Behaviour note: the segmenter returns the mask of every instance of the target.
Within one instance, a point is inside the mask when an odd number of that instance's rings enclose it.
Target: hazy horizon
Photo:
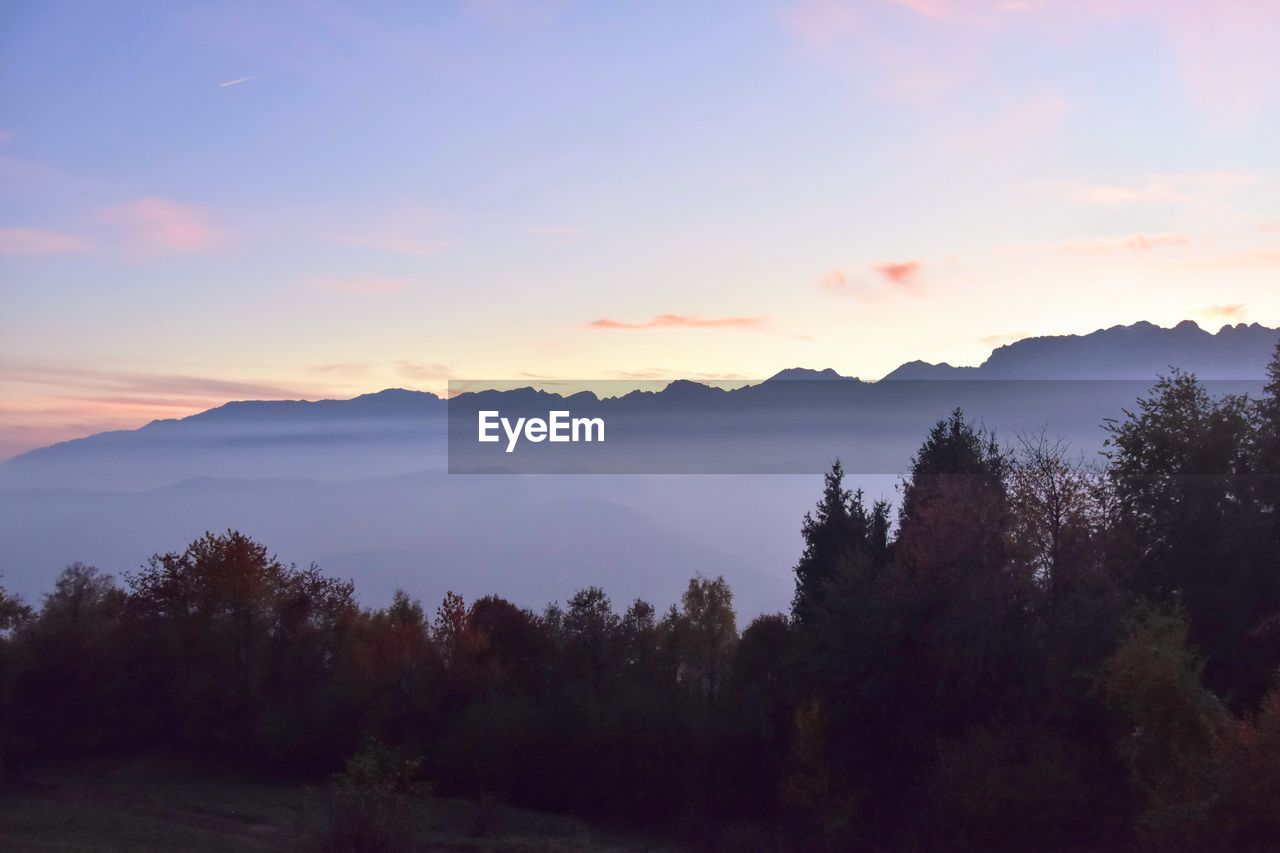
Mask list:
[[[49,444],[26,445],[0,442],[0,464],[34,450],[96,435],[100,432],[130,431],[158,421],[180,420],[234,403],[255,402],[342,402],[392,391],[411,391],[447,399],[458,393],[501,388],[531,387],[563,395],[591,389],[595,384],[609,389],[602,396],[617,396],[632,390],[659,390],[672,382],[691,381],[726,389],[762,383],[778,375],[796,371],[833,371],[829,366],[793,365],[761,377],[729,377],[691,373],[658,380],[640,376],[604,379],[588,379],[561,377],[527,377],[517,380],[448,378],[448,387],[437,390],[409,388],[404,385],[356,389],[340,397],[313,396],[309,397],[231,397],[214,401],[209,407],[186,412],[175,412],[167,416],[121,423],[113,429],[87,431],[70,435]],[[1256,328],[1261,324],[1225,323],[1216,329],[1206,328],[1191,318],[1168,327],[1151,324],[1157,331],[1170,331],[1188,326],[1215,337],[1224,331],[1244,327]],[[937,366],[971,368],[988,363],[997,351],[1031,338],[1026,338],[996,346],[985,356],[968,365],[939,362]],[[902,369],[922,362],[915,359],[901,364],[892,372],[878,378],[837,373],[840,378],[872,383],[882,381]],[[1062,337],[1079,338],[1089,333],[1069,333]],[[1091,330],[1098,333],[1126,327]],[[1248,372],[1230,378],[1246,378]],[[1135,326],[1142,326],[1147,321],[1139,321]],[[1252,371],[1259,377],[1261,371]]]

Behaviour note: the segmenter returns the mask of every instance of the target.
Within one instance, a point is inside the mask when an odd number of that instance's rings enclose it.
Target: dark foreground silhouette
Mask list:
[[[352,584],[280,562],[262,545],[234,531],[205,536],[180,553],[161,554],[120,583],[81,563],[66,568],[36,613],[9,595],[0,600],[3,756],[11,778],[86,754],[121,762],[160,751],[198,763],[326,785],[327,819],[305,843],[330,850],[413,849],[411,815],[423,800],[451,797],[587,816],[639,827],[685,847],[734,850],[1131,849],[1265,850],[1280,841],[1280,350],[1263,398],[1211,397],[1193,377],[1174,373],[1109,429],[1108,454],[1094,467],[1045,437],[1019,436],[1008,449],[956,412],[930,430],[904,479],[895,508],[844,490],[840,463],[833,465],[816,509],[806,517],[791,613],[759,617],[739,633],[730,589],[722,578],[694,577],[678,606],[660,614],[642,600],[617,609],[602,589],[589,588],[538,615],[493,595],[469,603],[449,594],[432,615],[404,592],[385,610],[360,608]]]

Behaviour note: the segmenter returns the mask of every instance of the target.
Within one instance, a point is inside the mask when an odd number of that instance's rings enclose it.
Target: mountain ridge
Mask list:
[[[996,347],[982,364],[973,367],[918,361],[906,362],[880,380],[895,380],[989,378],[996,379],[1044,379],[1067,378],[1113,379],[1148,379],[1177,367],[1207,379],[1234,379],[1259,377],[1280,334],[1280,330],[1257,323],[1224,324],[1217,332],[1207,331],[1191,320],[1185,320],[1168,329],[1146,321],[1108,327],[1085,334],[1034,336]]]
[[[1146,321],[1100,329],[1089,333],[1031,337],[997,347],[979,366],[961,366],[917,360],[906,362],[879,380],[1034,379],[1152,379],[1176,367],[1209,379],[1261,378],[1280,331],[1260,324],[1227,324],[1211,333],[1189,319],[1167,329]],[[36,448],[0,463],[0,471],[24,466],[45,458],[81,450],[121,448],[144,436],[162,446],[167,441],[197,437],[206,444],[232,445],[252,431],[254,441],[319,440],[337,437],[350,441],[381,439],[406,440],[427,420],[445,417],[448,401],[432,392],[391,388],[346,399],[234,401],[178,419],[158,419],[135,429],[111,430]],[[825,368],[790,367],[746,389],[785,402],[810,383],[832,390],[842,387],[868,387],[875,384]],[[677,405],[724,397],[734,392],[692,380],[677,379],[657,391],[635,391],[621,399],[659,398]],[[496,394],[541,397],[544,393],[530,387],[506,391],[469,392],[465,395]],[[599,400],[593,393],[584,392],[561,399],[585,403]]]

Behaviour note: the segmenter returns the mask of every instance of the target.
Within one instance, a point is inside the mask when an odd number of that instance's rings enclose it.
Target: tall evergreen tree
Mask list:
[[[806,514],[802,524],[803,552],[795,568],[795,590],[792,606],[792,616],[797,625],[804,626],[813,622],[835,583],[839,583],[842,570],[863,557],[879,565],[883,564],[887,552],[889,531],[888,505],[879,501],[868,511],[862,490],[850,491],[844,487],[845,472],[838,458],[825,475],[823,494],[814,510]]]
[[[1259,499],[1256,409],[1245,397],[1230,394],[1214,398],[1195,376],[1177,371],[1161,380],[1124,420],[1109,425],[1109,479],[1116,493],[1117,524],[1124,526],[1135,545],[1126,583],[1134,594],[1156,602],[1184,605],[1189,619],[1191,643],[1206,655],[1205,677],[1209,685],[1238,707],[1258,701],[1273,682],[1275,661],[1262,654],[1260,627],[1280,608],[1280,573],[1274,540],[1267,542],[1268,511]]]

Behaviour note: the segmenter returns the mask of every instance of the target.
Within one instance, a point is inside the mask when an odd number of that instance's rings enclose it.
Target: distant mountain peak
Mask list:
[[[963,374],[977,369],[970,367],[956,367],[944,362],[934,364],[921,360],[914,360],[905,363],[884,377],[881,381],[906,380],[918,380],[956,378]]]
[[[402,388],[387,388],[379,391],[367,393],[358,396],[352,399],[360,400],[367,399],[381,399],[385,400],[394,399],[415,399],[423,396],[436,397],[437,395],[428,392]]]
[[[820,370],[798,367],[794,367],[781,370],[765,381],[820,380],[825,381],[841,380],[848,381],[856,378],[842,375],[830,367]]]
[[[698,398],[725,393],[725,389],[688,379],[676,379],[667,384],[658,394],[670,398]]]

